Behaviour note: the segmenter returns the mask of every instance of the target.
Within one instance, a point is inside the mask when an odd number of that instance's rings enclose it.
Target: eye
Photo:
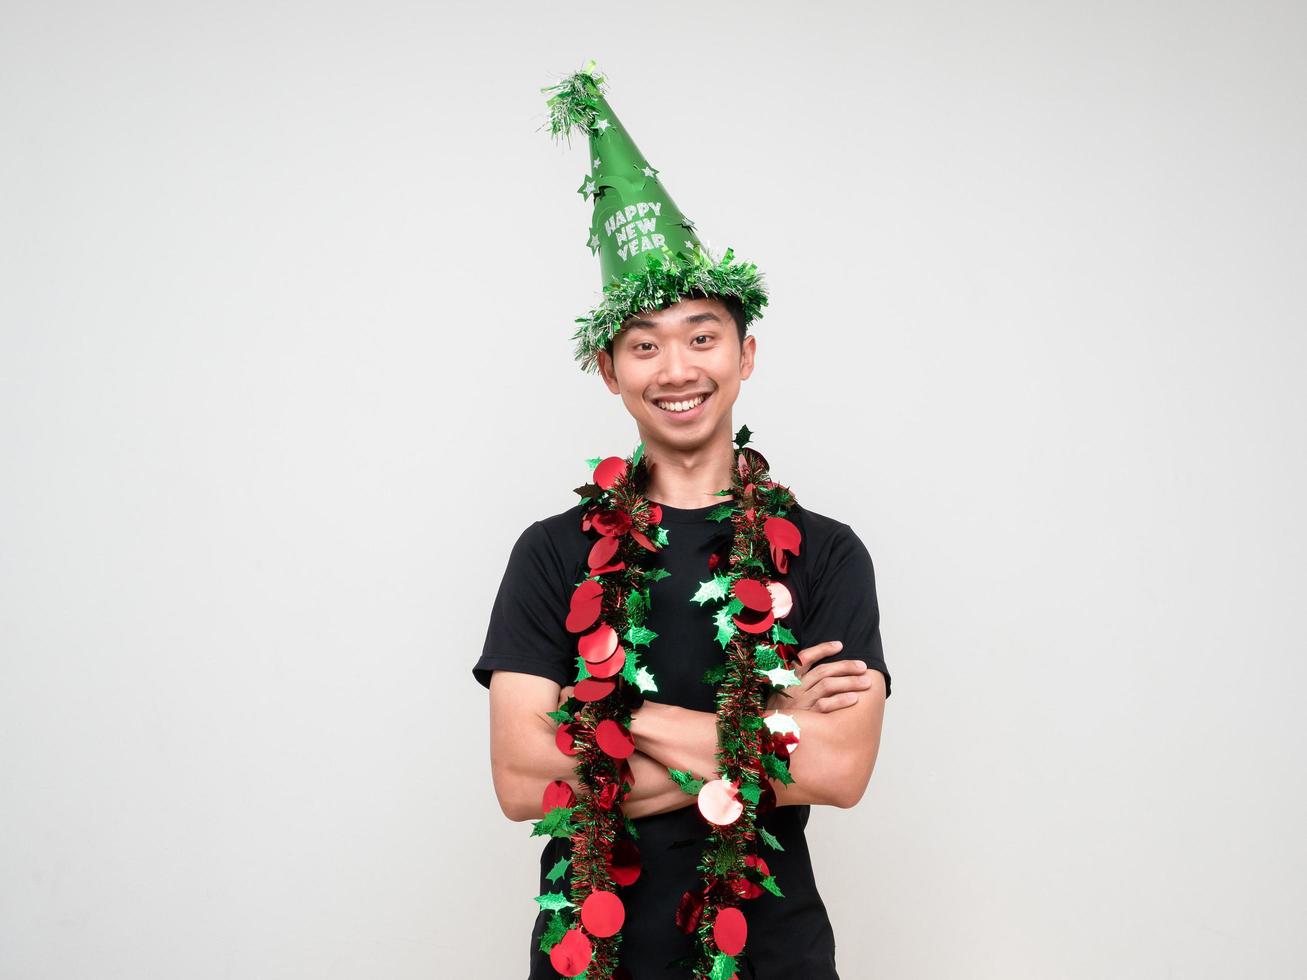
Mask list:
[[[651,342],[645,341],[633,345],[635,350],[642,351],[645,349],[652,349],[654,345]]]
[[[713,338],[713,336],[709,334],[702,334],[695,337],[694,340],[696,341],[701,339],[710,342]]]

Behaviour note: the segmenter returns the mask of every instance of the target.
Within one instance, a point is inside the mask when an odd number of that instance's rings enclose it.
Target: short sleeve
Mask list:
[[[805,647],[837,639],[844,645],[839,652],[821,661],[853,659],[861,660],[884,675],[886,698],[890,693],[891,678],[884,657],[879,627],[879,611],[873,562],[863,542],[848,525],[837,523],[823,558],[818,562],[810,588],[809,608],[804,612],[801,623],[801,643]]]
[[[488,689],[492,672],[497,669],[539,675],[556,681],[561,687],[572,683],[575,675],[572,639],[565,627],[569,596],[565,573],[544,525],[537,521],[523,531],[512,548],[491,612],[482,654],[472,669],[475,679]]]

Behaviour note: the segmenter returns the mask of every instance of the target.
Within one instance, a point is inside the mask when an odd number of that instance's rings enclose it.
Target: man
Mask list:
[[[642,980],[689,975],[694,953],[693,905],[702,845],[712,826],[671,770],[712,778],[718,772],[718,722],[713,686],[703,678],[724,660],[708,608],[691,601],[703,579],[724,568],[732,546],[732,524],[718,518],[737,460],[732,407],[753,369],[758,344],[746,328],[765,300],[751,266],[684,261],[688,248],[706,256],[692,231],[601,97],[592,64],[565,83],[574,97],[561,111],[567,126],[583,111],[594,163],[596,213],[590,244],[599,246],[608,282],[631,287],[584,320],[576,336],[578,359],[595,367],[636,423],[648,477],[643,496],[658,506],[668,542],[649,559],[663,576],[652,583],[647,623],[656,638],[643,656],[658,683],[630,713],[630,784],[619,806],[638,834],[639,876],[623,884],[619,975]],[[781,887],[771,891],[737,880],[749,941],[733,968],[738,978],[836,979],[834,936],[810,866],[804,833],[811,804],[851,807],[863,796],[874,767],[890,680],[882,652],[871,556],[849,526],[796,505],[787,514],[802,533],[802,546],[787,567],[788,625],[798,642],[793,684],[768,696],[767,707],[797,722],[802,744],[788,761],[792,781],[773,781],[774,806],[759,808],[758,824],[777,844],[747,861]],[[569,596],[594,570],[587,562],[597,535],[585,529],[586,501],[527,527],[512,549],[474,676],[490,690],[492,780],[503,813],[517,822],[542,816],[541,789],[565,783],[579,798],[585,792],[574,757],[559,750],[557,713],[576,691],[576,639],[568,623]],[[531,937],[531,979],[578,975],[583,964],[563,956],[557,935],[547,935],[551,910],[542,908]],[[541,857],[541,895],[556,892],[571,855],[571,840],[551,836]],[[629,266],[651,249],[668,260],[665,265]],[[677,228],[685,240],[675,242],[679,267],[667,247]],[[629,162],[638,180],[618,173]]]

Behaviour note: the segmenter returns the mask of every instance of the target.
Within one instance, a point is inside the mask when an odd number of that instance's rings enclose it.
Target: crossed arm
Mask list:
[[[797,674],[802,684],[772,698],[768,705],[793,716],[800,728],[800,743],[788,762],[794,783],[773,782],[778,805],[821,804],[850,808],[860,800],[869,782],[878,753],[885,703],[884,676],[856,660],[816,663],[839,648],[838,643],[822,643],[800,651]],[[491,676],[491,757],[495,790],[502,810],[511,820],[522,821],[540,816],[540,798],[547,783],[558,778],[579,792],[573,758],[559,751],[554,741],[556,725],[548,716],[571,691],[546,678],[499,670]],[[667,775],[667,767],[688,770],[702,778],[716,778],[716,715],[648,700],[632,714],[631,731],[637,750],[629,759],[635,781],[622,806],[627,816],[636,818],[678,809],[696,802]]]

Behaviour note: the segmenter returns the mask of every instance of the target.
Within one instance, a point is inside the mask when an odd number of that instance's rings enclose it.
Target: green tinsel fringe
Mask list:
[[[673,253],[664,246],[661,254],[650,254],[644,272],[629,274],[605,285],[603,301],[585,316],[576,319],[579,326],[573,335],[575,356],[584,371],[594,373],[597,369],[597,354],[611,342],[627,318],[643,311],[663,309],[685,298],[697,296],[719,297],[730,296],[740,299],[746,327],[760,316],[768,301],[763,276],[754,263],[735,262],[733,250],[728,248],[719,260],[714,260],[704,249]]]
[[[575,130],[588,135],[597,117],[596,97],[602,94],[605,77],[595,70],[596,63],[591,59],[581,71],[571,74],[554,85],[541,88],[542,93],[556,92],[548,101],[550,113],[550,132],[555,142],[561,137],[567,137],[570,144],[570,134]]]

